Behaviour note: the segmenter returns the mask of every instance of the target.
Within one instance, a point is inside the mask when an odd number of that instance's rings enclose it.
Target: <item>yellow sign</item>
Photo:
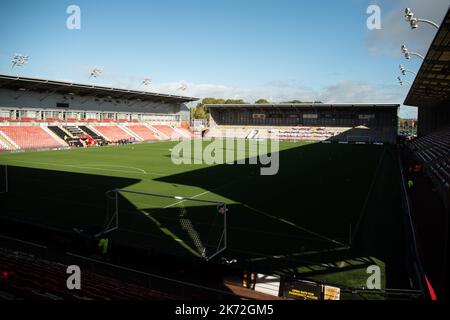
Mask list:
[[[340,300],[340,288],[328,286],[324,286],[324,300]]]

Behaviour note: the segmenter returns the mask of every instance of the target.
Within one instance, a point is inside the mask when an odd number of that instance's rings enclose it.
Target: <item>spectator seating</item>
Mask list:
[[[444,189],[443,194],[448,194],[450,187],[450,128],[446,128],[423,137],[417,138],[409,144],[409,147],[416,157],[417,161],[423,165],[424,170],[431,178],[435,183],[438,190]]]
[[[152,290],[113,278],[84,270],[83,273],[83,284],[81,290],[69,291],[66,286],[67,274],[67,267],[62,264],[39,259],[33,256],[27,254],[0,249],[0,273],[7,272],[10,276],[6,279],[0,279],[0,301],[2,296],[13,297],[17,299],[70,300],[167,300],[179,298],[159,291]]]
[[[129,139],[134,138],[131,136],[125,131],[118,126],[93,126],[93,128],[97,131],[103,136],[110,142],[115,142],[124,139]]]
[[[128,129],[138,136],[142,138],[143,141],[158,141],[159,139],[152,130],[148,127],[144,125],[129,125],[125,127]]]
[[[178,127],[175,129],[186,137],[189,138],[194,138],[195,136],[193,132],[186,128],[180,127]]]
[[[25,150],[30,149],[59,148],[67,145],[63,142],[58,140],[41,127],[39,126],[0,126],[0,131],[1,131],[18,145],[20,148]]]
[[[293,141],[303,140],[312,141],[320,141],[329,140],[339,136],[343,139],[345,139],[343,134],[352,128],[339,128],[331,127],[327,128],[321,127],[310,127],[306,126],[288,127],[247,127],[225,126],[220,126],[222,127],[211,128],[207,134],[207,137],[225,137],[243,139],[271,139]]]
[[[170,140],[178,140],[184,138],[184,136],[178,132],[173,128],[171,126],[165,125],[153,125],[152,127],[154,128],[160,132]]]
[[[97,123],[89,126],[75,123],[73,125],[53,124],[48,126],[43,124],[41,126],[15,122],[8,125],[0,126],[0,150],[5,151],[15,150],[46,149],[72,146],[81,147],[93,145],[96,141],[98,145],[105,145],[109,142],[116,143],[136,142],[143,141],[177,140],[194,138],[194,134],[188,128],[174,127],[167,125],[157,125],[153,126],[143,123],[128,123],[113,125],[102,125]]]

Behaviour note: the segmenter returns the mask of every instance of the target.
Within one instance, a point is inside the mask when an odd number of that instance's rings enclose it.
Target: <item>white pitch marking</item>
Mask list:
[[[14,162],[15,162],[31,164],[40,165],[44,165],[60,167],[66,167],[80,169],[87,169],[104,171],[111,172],[120,172],[125,173],[140,174],[149,175],[164,176],[168,174],[165,174],[153,172],[145,172],[140,173],[133,171],[120,170],[101,168],[97,167],[85,166],[72,165],[53,163],[40,162],[28,161],[16,160],[14,159],[9,161]],[[137,169],[139,168],[135,168],[133,169]],[[128,167],[131,168],[133,167]]]
[[[185,201],[190,200],[188,199],[181,198],[184,200],[181,200],[165,207],[162,209],[167,209],[172,207],[176,205]],[[211,191],[205,191],[205,192],[198,194],[192,197],[189,198],[194,199],[198,197],[202,196],[206,194],[211,193]]]

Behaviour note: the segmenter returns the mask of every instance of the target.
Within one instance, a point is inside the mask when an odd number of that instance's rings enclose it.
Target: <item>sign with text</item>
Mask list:
[[[288,299],[301,300],[322,300],[322,285],[313,282],[303,281],[286,281],[284,284],[284,297]]]

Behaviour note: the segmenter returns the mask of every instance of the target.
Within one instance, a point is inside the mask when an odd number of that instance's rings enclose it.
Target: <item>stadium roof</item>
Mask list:
[[[208,104],[204,106],[210,108],[226,108],[233,109],[231,108],[260,109],[274,109],[287,108],[310,109],[336,109],[341,108],[350,109],[384,109],[397,108],[401,105],[397,104],[335,104],[313,103],[306,103],[294,104],[283,103],[279,104]]]
[[[450,9],[449,9],[434,39],[422,65],[413,83],[404,103],[405,105],[425,107],[430,107],[444,103],[449,101],[450,95]]]
[[[44,92],[84,96],[89,95],[93,95],[100,98],[135,100],[148,101],[164,103],[184,103],[199,100],[196,98],[173,95],[154,93],[144,91],[130,90],[118,88],[91,85],[49,80],[39,79],[35,78],[17,77],[5,75],[0,75],[0,88],[4,88],[14,90],[21,91]]]

